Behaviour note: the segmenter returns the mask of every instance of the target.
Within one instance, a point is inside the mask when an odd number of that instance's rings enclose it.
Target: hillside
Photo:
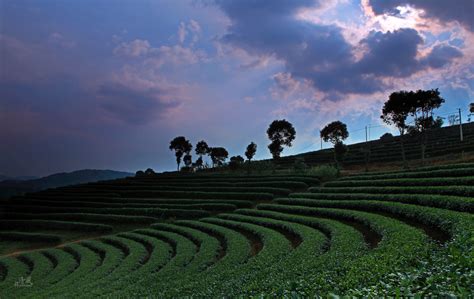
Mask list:
[[[132,175],[131,173],[108,170],[99,170],[88,169],[84,170],[80,170],[67,173],[58,173],[37,179],[29,180],[12,180],[0,181],[0,198],[4,198],[10,196],[27,192],[39,191],[44,189],[91,182],[121,178]]]
[[[462,297],[471,295],[473,261],[470,255],[474,250],[474,163],[427,167],[406,171],[367,173],[343,177],[337,180],[321,183],[319,177],[290,173],[283,175],[163,174],[149,175],[50,189],[3,201],[0,207],[0,297],[5,298],[38,298],[147,297],[172,298],[189,296],[206,297],[266,296],[279,297],[286,295],[308,297],[338,295],[379,297],[383,296]],[[17,288],[30,282],[31,288]]]
[[[450,156],[460,157],[462,153],[474,152],[474,123],[463,124],[464,141],[460,142],[459,125],[440,128],[429,131],[426,152],[426,159],[449,155]],[[400,136],[394,136],[394,137],[382,140],[380,139],[370,141],[367,143],[364,142],[347,145],[349,150],[344,160],[344,165],[360,165],[365,163],[365,150],[367,147],[370,151],[369,158],[369,163],[374,163],[401,162],[402,158],[400,146]],[[305,163],[310,166],[327,163],[332,163],[334,160],[332,148],[283,157],[278,161],[279,167],[284,168],[291,167],[296,158],[303,158]],[[407,135],[404,137],[407,160],[416,160],[421,158],[421,149],[419,137]]]

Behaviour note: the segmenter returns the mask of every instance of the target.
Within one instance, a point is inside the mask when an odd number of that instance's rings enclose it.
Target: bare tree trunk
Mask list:
[[[422,166],[425,166],[425,158],[426,142],[427,137],[426,135],[426,131],[425,131],[423,132],[422,133],[421,151],[421,154]]]
[[[404,134],[401,134],[400,137],[400,141],[402,157],[403,164],[403,168],[406,169],[407,167],[406,157],[404,143]]]
[[[338,162],[336,150],[334,147],[334,156],[335,164],[337,169],[340,169],[339,164],[339,160]]]

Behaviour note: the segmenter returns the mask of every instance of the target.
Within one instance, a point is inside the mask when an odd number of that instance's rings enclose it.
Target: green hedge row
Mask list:
[[[240,208],[252,207],[253,205],[252,201],[247,200],[217,199],[185,199],[177,198],[173,199],[155,198],[118,198],[96,197],[76,198],[72,199],[65,197],[38,198],[34,197],[29,197],[27,198],[17,198],[9,200],[4,204],[13,204],[17,203],[17,200],[28,202],[28,200],[44,200],[44,202],[66,202],[70,201],[75,202],[84,202],[109,203],[134,204],[152,204],[150,205],[173,204],[181,205],[190,204],[205,204],[222,203],[231,204],[236,206]]]
[[[151,274],[154,271],[158,271],[171,261],[171,248],[167,243],[155,238],[145,235],[132,232],[118,234],[116,238],[127,245],[131,254],[127,256],[113,272],[107,275],[94,280],[88,280],[88,295],[96,297],[110,292],[116,289],[124,288],[129,285],[138,283],[144,277]],[[80,295],[80,290],[78,290],[76,294]]]
[[[104,233],[112,231],[112,227],[107,225],[81,222],[58,221],[38,220],[2,220],[0,223],[0,230],[10,230],[15,229],[30,230],[41,229],[75,231],[83,231],[104,232]]]
[[[49,278],[38,276],[35,281],[33,279],[34,286],[39,288],[34,292],[34,296],[43,298],[46,297],[54,297],[53,294],[46,295],[47,290],[51,283],[50,279],[54,279],[54,288],[59,289],[66,289],[72,286],[97,268],[102,262],[102,257],[94,251],[89,248],[76,243],[72,243],[62,249],[64,250],[72,255],[76,261],[77,265],[71,273],[65,276],[57,276]],[[32,296],[31,290],[25,293],[26,297]],[[63,265],[59,264],[59,268]],[[56,296],[60,295],[58,292]]]
[[[134,185],[120,186],[120,188],[139,189],[139,188],[146,189],[150,187],[157,187],[192,188],[199,188],[203,187],[208,188],[221,188],[244,187],[276,188],[297,189],[308,188],[308,184],[304,182],[294,181],[289,180],[275,181],[253,182],[252,181],[246,182],[225,183],[219,182],[202,182],[198,183],[190,182],[184,180],[181,182],[164,182],[148,184],[138,184]],[[113,187],[108,186],[109,189]]]
[[[448,168],[428,169],[420,168],[415,170],[409,171],[400,171],[384,173],[364,174],[354,175],[343,177],[339,180],[367,180],[390,179],[413,178],[436,178],[453,177],[474,176],[474,165],[468,164],[469,167],[465,167],[457,168],[458,167]]]
[[[366,193],[389,194],[431,194],[448,195],[459,196],[474,197],[474,186],[438,186],[400,187],[394,186],[396,187],[345,187],[333,188],[329,187],[325,188],[310,188],[308,191],[318,193],[345,193],[349,194],[354,193]]]
[[[158,218],[143,216],[136,216],[138,215],[130,216],[122,215],[104,214],[82,213],[15,213],[10,213],[7,215],[7,219],[24,219],[22,220],[33,219],[51,220],[60,221],[72,221],[74,222],[81,221],[93,223],[119,223],[136,224],[140,223],[147,224],[153,223],[159,221]]]
[[[53,283],[41,288],[43,291],[43,297],[59,297],[63,294],[72,294],[76,291],[82,292],[83,296],[88,293],[83,291],[88,288],[91,283],[99,280],[113,272],[117,268],[119,267],[125,257],[124,249],[113,245],[105,243],[100,239],[95,240],[89,240],[80,242],[79,245],[87,248],[96,253],[100,257],[100,264],[91,272],[81,277],[76,277],[77,281],[73,284],[65,285],[62,287],[57,287]],[[60,263],[60,267],[65,265]],[[91,261],[97,261],[95,258]],[[57,276],[61,276],[59,272]],[[62,277],[66,277],[63,274]]]
[[[386,171],[379,171],[367,172],[359,174],[353,175],[356,176],[363,176],[368,175],[366,176],[379,175],[387,175],[400,173],[419,172],[424,172],[442,170],[460,170],[464,168],[474,168],[474,163],[459,163],[457,164],[452,164],[438,165],[418,167],[409,169],[392,170]]]
[[[99,208],[97,209],[106,208],[148,208],[171,209],[186,209],[193,210],[191,209],[214,211],[231,211],[236,209],[235,205],[226,202],[212,203],[191,203],[177,204],[173,203],[169,204],[152,204],[130,203],[107,203],[93,202],[63,201],[27,200],[17,200],[14,202],[16,206],[30,206],[53,207],[66,207],[74,209],[75,208]]]
[[[439,195],[411,194],[381,194],[359,193],[292,193],[289,198],[302,198],[326,200],[372,200],[398,202],[446,209],[450,210],[454,210],[466,212],[474,212],[474,198]]]
[[[132,181],[149,181],[153,182],[160,181],[186,180],[191,181],[197,180],[218,181],[258,181],[273,181],[282,179],[287,180],[318,180],[318,177],[309,175],[278,174],[272,175],[234,175],[218,174],[210,175],[192,174],[188,175],[182,174],[170,176],[171,175],[158,175],[154,177],[146,178],[148,177],[136,177],[129,179]]]
[[[17,232],[15,231],[0,231],[0,240],[5,241],[23,241],[37,243],[58,243],[62,240],[60,236],[52,234],[40,233]]]
[[[317,208],[302,205],[288,206],[272,204],[261,204],[259,209],[291,214],[303,215],[310,217],[321,217],[335,219],[340,219],[358,222],[384,236],[376,249],[354,260],[337,259],[336,272],[333,263],[330,268],[319,266],[317,272],[300,278],[297,283],[306,294],[325,294],[334,293],[342,295],[362,286],[371,285],[389,276],[394,272],[409,269],[420,259],[428,257],[434,245],[430,245],[426,236],[419,230],[394,219],[389,218],[366,212],[343,209]]]
[[[199,192],[177,191],[151,191],[147,192],[143,191],[138,191],[134,192],[123,193],[128,197],[149,198],[160,198],[173,199],[171,198],[186,199],[192,198],[199,199],[219,199],[226,198],[234,200],[264,201],[266,200],[268,201],[273,199],[274,195],[271,193],[240,192]]]
[[[474,186],[474,175],[469,177],[457,177],[453,178],[449,177],[437,178],[418,178],[396,179],[388,179],[356,180],[351,180],[335,181],[326,183],[324,187],[359,187],[372,186],[376,187],[381,186],[385,186],[389,187],[394,186],[457,186],[461,185],[466,186]]]
[[[83,208],[67,207],[63,208],[57,207],[27,206],[19,206],[15,207],[11,206],[11,208],[14,208],[13,211],[25,213],[75,213],[98,214],[106,214],[135,216],[145,216],[159,218],[197,218],[206,217],[210,215],[209,211],[201,210],[173,209],[147,208],[103,208],[99,209],[95,208]],[[231,207],[234,209],[237,207],[233,206]]]
[[[287,195],[292,192],[290,189],[282,188],[260,187],[174,187],[170,186],[156,187],[148,187],[145,189],[138,188],[135,190],[126,188],[122,188],[118,191],[117,187],[111,186],[111,187],[125,197],[146,197],[161,192],[188,192],[192,193],[205,192],[233,193],[242,193],[246,192],[255,193],[269,193],[279,195]]]

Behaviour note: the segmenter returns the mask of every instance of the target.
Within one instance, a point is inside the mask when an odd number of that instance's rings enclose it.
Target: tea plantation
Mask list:
[[[318,176],[292,175],[157,174],[51,189],[1,201],[0,210],[0,298],[29,298],[154,297],[159,298],[178,297],[291,296],[338,295],[361,296],[473,296],[474,288],[474,163],[427,167],[404,171],[356,174],[321,184]]]

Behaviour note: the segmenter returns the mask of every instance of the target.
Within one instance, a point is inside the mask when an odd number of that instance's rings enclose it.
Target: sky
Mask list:
[[[266,129],[274,119],[288,119],[296,128],[296,138],[292,147],[283,151],[283,156],[320,149],[319,130],[331,121],[340,120],[347,124],[350,135],[347,144],[365,140],[365,126],[370,126],[370,139],[378,138],[385,132],[396,132],[380,122],[380,110],[392,91],[438,88],[446,102],[437,114],[445,117],[462,108],[463,119],[467,117],[468,104],[474,100],[474,0],[353,0],[85,0],[77,1],[55,0],[0,0],[0,173],[13,176],[26,175],[42,176],[58,172],[89,168],[134,171],[150,167],[158,171],[175,170],[175,156],[168,148],[170,140],[177,136],[186,136],[193,145],[204,139],[211,146],[224,146],[231,155],[243,155],[246,147],[252,141],[258,144],[256,159],[270,158]]]

